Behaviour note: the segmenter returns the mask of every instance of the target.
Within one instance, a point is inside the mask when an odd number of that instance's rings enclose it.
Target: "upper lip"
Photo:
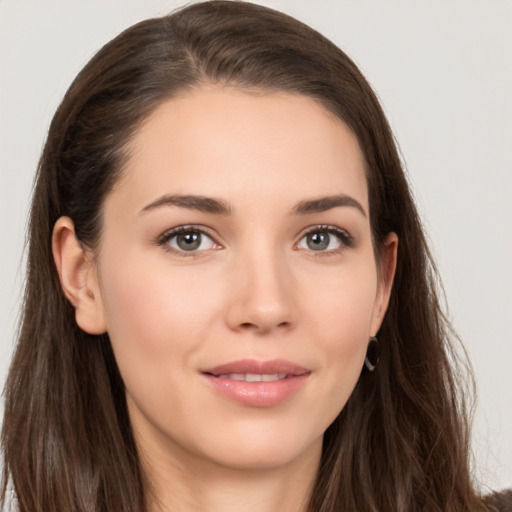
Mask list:
[[[303,367],[290,361],[282,359],[278,359],[266,361],[261,361],[250,359],[244,359],[230,362],[202,371],[202,373],[208,374],[216,376],[230,374],[285,374],[293,376],[297,376],[309,373],[311,371]]]

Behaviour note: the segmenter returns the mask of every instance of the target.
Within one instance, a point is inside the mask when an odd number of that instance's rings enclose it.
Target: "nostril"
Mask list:
[[[264,332],[272,330],[272,328],[276,328],[285,329],[289,327],[291,323],[287,321],[285,321],[272,325],[261,325],[256,323],[250,322],[244,322],[239,325],[239,329],[244,330],[252,330]]]
[[[262,305],[262,300],[257,300],[253,295],[248,302],[239,300],[229,307],[226,319],[228,324],[231,329],[246,333],[252,332],[262,334],[267,333],[275,329],[279,329],[280,333],[286,331],[294,325],[292,314],[284,304],[269,304],[268,302]]]

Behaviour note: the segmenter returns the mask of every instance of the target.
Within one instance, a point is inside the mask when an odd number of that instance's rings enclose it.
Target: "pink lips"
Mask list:
[[[289,361],[284,360],[260,361],[245,359],[221,365],[202,372],[212,387],[223,396],[244,405],[256,407],[268,407],[279,404],[300,390],[306,382],[311,372],[304,368]]]

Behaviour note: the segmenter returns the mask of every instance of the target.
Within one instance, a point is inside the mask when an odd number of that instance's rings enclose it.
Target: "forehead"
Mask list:
[[[248,92],[233,88],[212,86],[197,89],[167,101],[160,105],[142,125],[132,140],[130,156],[119,184],[119,189],[131,189],[131,202],[141,204],[165,193],[192,193],[222,197],[233,202],[242,198],[266,198],[270,192],[285,194],[292,201],[301,200],[304,195],[311,197],[336,193],[350,193],[367,207],[367,196],[364,159],[355,136],[347,126],[313,99],[299,94]]]

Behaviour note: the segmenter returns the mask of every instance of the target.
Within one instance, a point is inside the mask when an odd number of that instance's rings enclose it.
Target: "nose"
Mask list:
[[[259,249],[249,257],[241,257],[236,263],[230,278],[230,285],[232,289],[231,300],[227,310],[227,322],[230,328],[237,331],[246,332],[250,331],[256,334],[266,334],[275,331],[286,331],[293,327],[297,320],[296,303],[292,274],[284,255],[280,255],[275,251]]]

